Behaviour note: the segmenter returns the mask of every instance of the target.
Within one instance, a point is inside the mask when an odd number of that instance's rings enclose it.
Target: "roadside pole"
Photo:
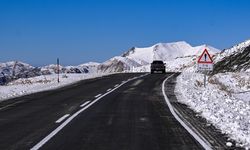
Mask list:
[[[59,64],[59,58],[57,58],[57,68],[58,80],[57,79],[58,83],[60,82],[59,73],[60,69]]]

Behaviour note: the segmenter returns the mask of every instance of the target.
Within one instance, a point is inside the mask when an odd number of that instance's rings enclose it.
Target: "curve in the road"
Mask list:
[[[169,100],[165,92],[166,91],[165,88],[165,84],[167,80],[174,76],[174,74],[170,76],[165,79],[162,84],[162,92],[164,96],[166,102],[168,106],[170,111],[175,118],[189,133],[194,137],[196,141],[200,143],[203,148],[207,150],[212,150],[211,146],[205,139],[205,138],[198,136],[198,134],[193,131],[189,126],[185,124],[185,122],[181,120],[181,119],[176,113],[174,110],[174,109]]]

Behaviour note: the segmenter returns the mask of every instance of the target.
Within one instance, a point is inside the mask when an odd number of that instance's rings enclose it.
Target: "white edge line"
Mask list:
[[[89,103],[91,102],[89,101],[87,101],[81,105],[80,106],[80,107],[84,107],[85,106]]]
[[[94,97],[97,98],[101,96],[103,94],[99,94]]]
[[[55,123],[60,123],[61,122],[69,116],[71,115],[69,114],[65,114],[65,115],[58,119]]]
[[[85,107],[84,107],[75,113],[67,119],[59,126],[48,135],[44,138],[41,141],[31,148],[31,150],[37,150],[43,146],[45,144],[61,130],[77,116],[82,112],[91,106],[102,98],[111,93],[123,85],[127,83],[132,80],[130,80],[126,82],[121,84],[115,88],[99,97],[90,103]],[[144,77],[145,76],[149,74],[145,74],[144,76],[140,76],[134,79],[133,80]]]
[[[202,147],[207,150],[212,150],[211,146],[210,143],[209,145],[207,141],[203,141],[204,137],[203,139],[198,136],[189,126],[184,123],[176,113],[174,110],[174,109],[169,100],[165,92],[165,85],[166,81],[174,75],[174,74],[170,76],[165,79],[162,84],[162,92],[164,96],[166,102],[168,106],[170,111],[175,118],[189,133],[189,134],[193,136],[197,142],[199,142]]]

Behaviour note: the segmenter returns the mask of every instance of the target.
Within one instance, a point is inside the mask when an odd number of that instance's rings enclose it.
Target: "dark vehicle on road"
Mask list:
[[[159,71],[163,73],[166,73],[166,69],[165,64],[163,61],[159,60],[156,60],[152,62],[151,65],[151,73],[154,73],[155,71],[159,72]]]

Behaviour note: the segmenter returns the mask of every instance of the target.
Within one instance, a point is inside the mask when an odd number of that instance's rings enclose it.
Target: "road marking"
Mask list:
[[[106,91],[108,92],[112,90],[112,89],[111,88]]]
[[[117,89],[123,85],[127,83],[132,80],[130,80],[126,82],[121,84],[117,87],[106,93],[97,98],[93,101],[78,111],[76,112],[71,116],[67,119],[59,126],[48,135],[44,138],[41,141],[31,148],[31,150],[37,150],[39,149],[45,144],[53,137],[59,132],[68,124],[77,116],[82,112],[84,111],[91,106],[104,97],[113,92]],[[140,76],[134,79],[138,79],[148,75],[148,74],[143,75],[145,76]]]
[[[135,81],[132,85],[132,86],[136,86],[143,82],[143,80],[139,80]]]
[[[80,106],[80,107],[84,107],[85,106],[89,103],[91,102],[89,101],[87,101],[81,105]]]
[[[113,87],[118,87],[120,85],[118,84],[117,84]]]
[[[70,114],[66,114],[60,118],[56,121],[56,123],[60,123],[61,122],[69,116],[70,116]]]
[[[101,96],[103,94],[99,94],[94,97],[97,98]]]
[[[164,96],[166,102],[170,111],[175,118],[189,133],[191,135],[194,137],[196,141],[200,143],[202,147],[206,150],[212,150],[211,145],[206,141],[204,137],[201,136],[201,134],[197,133],[199,134],[196,133],[182,120],[181,119],[176,113],[174,110],[174,108],[171,104],[165,92],[165,85],[166,81],[174,75],[173,73],[172,75],[168,77],[163,81],[162,86],[162,92]],[[200,135],[199,137],[198,134]]]

